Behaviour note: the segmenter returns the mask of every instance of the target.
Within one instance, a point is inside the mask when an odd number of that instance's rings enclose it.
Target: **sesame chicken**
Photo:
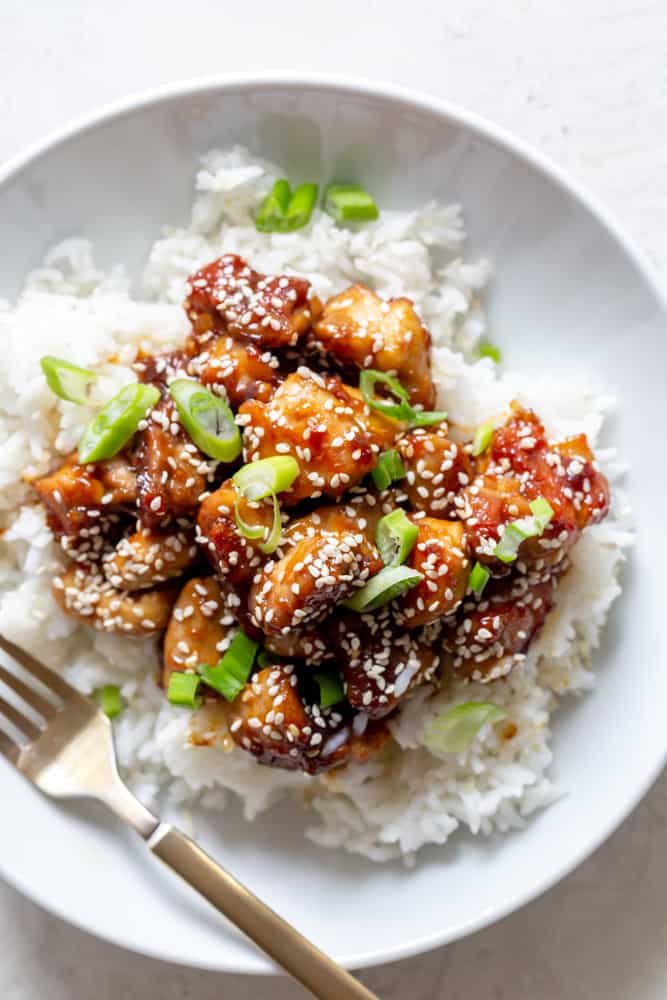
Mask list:
[[[254,540],[246,538],[239,532],[235,518],[235,503],[239,504],[238,511],[244,522],[263,526],[268,536],[273,520],[273,507],[266,501],[250,502],[238,494],[230,479],[204,499],[200,506],[197,521],[197,541],[201,545],[219,576],[235,586],[250,581],[264,560],[259,547],[260,539]]]
[[[236,743],[259,759],[261,763],[292,770],[301,770],[312,775],[344,763],[350,753],[348,742],[351,733],[350,720],[335,708],[321,709],[315,703],[309,704],[302,699],[298,689],[298,677],[292,664],[281,664],[266,668],[258,672],[235,701],[230,715],[229,730]]]
[[[449,517],[453,512],[455,498],[472,478],[471,463],[463,447],[449,439],[446,424],[442,423],[437,429],[418,428],[400,438],[396,446],[404,465],[406,476],[401,485],[414,509],[424,511],[431,517]]]
[[[350,705],[370,718],[379,719],[391,713],[413,687],[432,679],[440,663],[438,650],[420,640],[418,633],[401,630],[387,608],[377,613],[357,615],[348,612],[338,617],[335,629],[331,630],[331,639],[342,673],[346,698]]]
[[[540,538],[528,538],[520,545],[519,556],[522,566],[539,568],[542,563],[559,564],[587,525],[602,520],[609,509],[609,489],[606,479],[596,468],[584,434],[553,446],[548,444],[543,426],[535,414],[516,406],[508,422],[494,432],[490,447],[478,462],[480,473],[455,501],[458,515],[465,523],[472,550],[481,561],[502,569],[493,552],[507,522],[531,515],[530,500],[545,498],[555,513]]]
[[[277,370],[279,366],[279,360],[267,350],[263,351],[251,343],[244,343],[230,336],[224,335],[211,340],[188,364],[188,373],[194,378],[228,400],[231,406],[237,407],[247,399],[268,400],[279,379]]]
[[[282,556],[270,559],[255,576],[250,592],[249,607],[253,620],[266,634],[282,634],[323,617],[382,567],[382,561],[375,547],[344,511],[336,507],[327,507],[292,522],[285,534],[281,548]]]
[[[104,555],[102,562],[104,575],[114,587],[125,590],[135,590],[154,586],[171,578],[180,576],[194,563],[197,553],[193,531],[177,530],[154,531],[141,528],[131,534],[122,538],[113,549]]]
[[[555,602],[556,577],[551,576],[541,582],[531,584],[525,577],[502,587],[481,602],[465,601],[456,617],[455,624],[444,632],[443,647],[454,656],[454,669],[474,680],[489,682],[505,675],[522,660],[534,637],[538,634]]]
[[[417,540],[405,564],[423,575],[423,580],[394,601],[396,621],[406,628],[411,629],[428,624],[451,613],[461,601],[465,593],[469,574],[469,564],[465,531],[460,521],[451,521],[413,515],[410,519],[418,528]]]
[[[285,633],[268,634],[264,635],[264,649],[277,657],[289,660],[306,660],[309,666],[318,666],[334,657],[334,651],[329,642],[329,630],[323,628],[318,624],[311,624],[303,627],[289,630]]]
[[[287,275],[267,276],[256,272],[238,255],[226,254],[200,270],[188,279],[188,296],[185,302],[185,312],[193,324],[193,335],[200,344],[206,344],[219,330],[234,336],[247,338],[266,347],[277,347],[297,344],[300,335],[310,326],[311,314],[308,299],[309,281]]]
[[[137,505],[142,524],[150,529],[164,524],[166,518],[191,516],[197,511],[200,495],[204,492],[215,465],[202,454],[181,425],[176,407],[168,391],[169,382],[186,376],[188,359],[184,351],[175,351],[163,355],[149,356],[141,355],[135,366],[142,382],[156,386],[160,390],[161,398],[141,422],[135,440],[134,464],[137,470]]]
[[[226,609],[223,595],[219,584],[214,577],[196,577],[189,580],[181,590],[172,608],[164,639],[162,685],[166,690],[171,672],[192,670],[201,665],[214,665],[219,661],[228,645],[235,621]],[[215,694],[211,688],[202,688],[202,694]]]
[[[558,598],[559,580],[570,570],[570,550],[587,526],[600,522],[609,510],[609,489],[584,434],[551,443],[538,416],[514,403],[505,423],[495,428],[482,453],[447,423],[415,428],[409,407],[400,421],[383,415],[378,397],[367,403],[357,386],[360,371],[374,368],[397,378],[416,409],[434,407],[429,334],[406,297],[384,301],[372,290],[356,284],[321,304],[304,278],[260,275],[236,254],[226,254],[190,276],[185,307],[192,328],[181,348],[161,354],[138,353],[134,367],[141,381],[158,387],[161,396],[117,454],[82,466],[74,454],[33,486],[66,559],[53,584],[55,598],[65,613],[97,630],[162,641],[161,686],[168,692],[170,674],[218,664],[218,673],[199,685],[206,704],[191,716],[189,743],[251,753],[260,763],[314,775],[397,752],[395,720],[418,688],[426,698],[444,677],[454,686],[502,679],[525,658]],[[192,379],[229,404],[242,435],[243,455],[226,464],[208,458],[191,439],[168,390],[176,378]],[[234,486],[237,469],[265,459],[263,467],[244,471],[245,488],[270,495],[252,502]],[[184,423],[215,434],[205,402]],[[397,450],[406,474],[390,454],[372,476],[382,452]],[[510,531],[498,556],[495,549],[513,521],[532,519]],[[240,631],[235,650],[224,663],[224,653]]]
[[[247,462],[278,454],[291,454],[300,464],[300,473],[290,490],[281,498],[286,505],[293,505],[305,499],[324,495],[335,498],[343,495],[376,465],[378,454],[392,444],[399,427],[396,422],[372,413],[355,390],[345,385],[336,377],[324,378],[309,370],[303,368],[287,377],[268,402],[248,401],[240,407],[239,412],[244,431],[244,457]]]
[[[72,559],[85,562],[100,558],[118,528],[119,519],[115,509],[124,500],[125,492],[112,488],[103,470],[104,462],[81,466],[72,453],[56,471],[34,482],[34,489],[46,508],[48,524],[66,554]]]
[[[156,588],[130,592],[118,590],[104,577],[95,565],[75,564],[54,579],[53,591],[56,601],[67,614],[100,631],[115,632],[134,638],[148,638],[159,634],[166,627],[178,589],[175,585],[169,584]]]
[[[314,325],[314,337],[324,352],[329,352],[344,363],[395,374],[408,393],[411,404],[419,404],[425,409],[432,409],[435,403],[435,391],[431,376],[430,349],[431,340],[428,332],[421,323],[409,298],[397,298],[384,301],[366,287],[356,284],[329,299],[319,319]]]

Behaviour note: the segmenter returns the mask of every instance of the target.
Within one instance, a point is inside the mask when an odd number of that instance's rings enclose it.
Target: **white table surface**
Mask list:
[[[0,161],[71,118],[135,90],[209,73],[272,70],[335,72],[389,80],[435,93],[490,117],[542,149],[597,193],[617,214],[664,281],[667,254],[667,5],[664,0],[473,0],[339,0],[326,6],[316,0],[257,0],[247,4],[218,0],[96,0],[0,0]],[[598,853],[546,896],[486,931],[432,954],[365,972],[362,978],[385,1000],[663,1000],[667,994],[667,865],[664,854],[667,813],[667,778],[663,777],[632,817]],[[283,1000],[303,994],[285,980],[245,978],[180,969],[126,953],[60,922],[0,883],[1,1000],[181,1000]]]

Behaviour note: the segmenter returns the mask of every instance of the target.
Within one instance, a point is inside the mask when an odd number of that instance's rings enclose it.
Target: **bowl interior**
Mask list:
[[[123,260],[136,275],[162,224],[187,221],[197,157],[209,148],[241,142],[257,153],[286,164],[294,180],[348,176],[368,186],[387,207],[415,206],[433,197],[463,202],[471,252],[491,257],[495,274],[488,302],[493,339],[502,345],[508,364],[534,370],[587,371],[620,400],[611,437],[632,464],[628,484],[641,532],[625,578],[626,592],[616,607],[596,662],[600,681],[594,694],[562,710],[555,725],[553,774],[568,794],[512,836],[476,842],[465,836],[424,852],[413,871],[396,864],[381,866],[314,847],[302,839],[305,817],[283,806],[248,827],[235,807],[218,817],[195,815],[197,835],[209,850],[270,904],[339,959],[355,966],[395,958],[453,939],[506,913],[553,883],[600,843],[638,800],[664,761],[667,676],[657,625],[664,594],[665,532],[653,530],[666,477],[651,452],[667,411],[663,386],[667,357],[664,308],[628,247],[575,192],[537,159],[461,114],[391,93],[329,83],[276,81],[187,87],[152,101],[137,103],[41,152],[0,183],[0,216],[5,250],[0,261],[0,295],[12,295],[51,243],[77,233],[92,238],[101,264]],[[43,799],[2,766],[3,822],[0,826],[0,871],[34,898],[87,929],[137,950],[182,963],[239,971],[265,972],[268,963],[200,901],[157,866],[120,826],[92,806],[60,807]]]

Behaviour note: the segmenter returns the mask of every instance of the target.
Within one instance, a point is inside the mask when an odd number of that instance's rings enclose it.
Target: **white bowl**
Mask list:
[[[9,165],[0,180],[1,257],[0,294],[13,294],[50,244],[79,232],[93,239],[102,262],[124,261],[137,272],[162,223],[186,220],[197,158],[206,149],[239,141],[303,176],[349,175],[363,180],[384,206],[414,206],[433,196],[463,202],[472,250],[492,257],[495,273],[489,304],[492,329],[510,365],[565,371],[583,367],[599,376],[621,403],[611,436],[633,467],[628,482],[640,530],[624,589],[596,660],[598,683],[595,693],[560,710],[555,727],[553,776],[570,793],[530,821],[525,830],[492,840],[457,837],[445,848],[425,850],[412,871],[397,864],[382,866],[315,847],[302,839],[303,818],[282,807],[248,826],[234,809],[217,818],[195,816],[200,841],[258,894],[345,965],[359,967],[414,954],[455,939],[495,921],[553,885],[607,838],[644,794],[664,764],[667,747],[665,642],[657,627],[664,616],[667,545],[661,512],[666,492],[662,434],[667,423],[665,307],[638,254],[599,208],[539,155],[471,114],[389,87],[314,78],[265,77],[181,84],[110,108],[50,139]],[[154,862],[134,836],[93,807],[65,808],[44,800],[7,767],[1,768],[0,872],[27,895],[81,927],[131,949],[184,964],[247,973],[267,972],[271,966],[245,940]]]

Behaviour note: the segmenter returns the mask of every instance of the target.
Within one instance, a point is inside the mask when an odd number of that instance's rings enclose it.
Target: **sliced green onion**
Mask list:
[[[106,715],[111,720],[119,716],[123,710],[124,706],[120,691],[120,686],[109,684],[93,691],[92,698]]]
[[[432,720],[425,733],[424,742],[429,748],[445,752],[462,752],[468,748],[484,725],[497,722],[507,717],[505,710],[490,702],[470,702],[457,705],[441,713]]]
[[[271,191],[261,206],[255,217],[256,229],[261,232],[270,232],[275,231],[275,221],[284,219],[288,208],[291,195],[290,185],[286,178],[282,178],[275,182]]]
[[[313,183],[304,183],[297,187],[291,197],[286,214],[286,227],[283,231],[291,232],[304,227],[308,223],[317,200],[318,192],[318,185]]]
[[[318,672],[314,676],[319,686],[320,694],[319,705],[323,708],[327,708],[340,702],[344,697],[344,692],[341,684],[339,675],[334,671]]]
[[[517,558],[519,547],[524,540],[541,536],[554,515],[554,512],[547,500],[543,498],[538,498],[530,503],[531,515],[508,523],[505,527],[502,535],[494,550],[494,555],[504,563],[511,563]]]
[[[311,183],[300,184],[292,193],[288,180],[283,178],[275,183],[270,193],[257,212],[255,220],[256,229],[261,232],[278,232],[283,233],[292,232],[305,226],[309,221],[317,199],[318,185]]]
[[[446,419],[447,415],[447,411],[413,411],[413,415],[410,422],[412,428],[429,426],[440,423]]]
[[[269,651],[262,649],[258,654],[256,660],[258,667],[263,669],[269,667],[279,662],[279,658]]]
[[[471,449],[471,454],[476,457],[483,453],[488,447],[492,439],[495,428],[493,422],[488,422],[476,428]]]
[[[540,533],[535,524],[533,518],[527,517],[507,524],[499,541],[495,546],[494,555],[504,563],[511,563],[517,558],[519,548],[522,542],[529,538],[538,537]]]
[[[371,369],[366,369],[361,372],[359,386],[362,396],[368,406],[386,416],[402,421],[410,422],[411,427],[421,427],[428,426],[442,422],[448,416],[445,411],[417,411],[410,405],[408,393],[397,378],[387,373]],[[375,386],[379,383],[386,386],[394,398],[395,402],[375,396]]]
[[[480,358],[489,358],[497,364],[502,363],[502,355],[500,349],[495,345],[488,341],[481,341],[478,346],[478,351]]]
[[[204,454],[224,462],[232,462],[239,454],[242,447],[240,431],[234,420],[234,415],[224,400],[212,393],[199,382],[189,379],[177,379],[169,384],[169,391],[174,401],[182,424],[195,444]]]
[[[220,693],[228,701],[233,701],[244,688],[250,676],[257,651],[260,643],[251,639],[243,632],[239,631],[234,637],[228,649],[216,666],[203,665],[199,668],[202,681]]]
[[[52,356],[45,356],[40,359],[40,365],[49,387],[54,394],[64,400],[81,405],[87,401],[86,397],[87,389],[97,379],[97,375],[92,371],[73,365],[65,360]]]
[[[404,563],[413,548],[418,536],[418,527],[409,520],[402,509],[397,509],[382,517],[378,523],[376,531],[376,543],[385,566],[396,566]]]
[[[357,591],[347,600],[343,602],[345,607],[358,612],[365,612],[372,611],[386,604],[421,582],[423,578],[422,574],[406,566],[394,566],[383,568],[363,587]]]
[[[282,531],[282,524],[280,506],[276,494],[271,491],[270,496],[272,500],[273,512],[272,524],[269,530],[263,525],[250,525],[242,518],[239,508],[239,496],[235,498],[234,506],[235,522],[240,534],[249,540],[256,541],[262,537],[263,541],[256,546],[265,554],[269,554],[275,551],[280,542]]]
[[[405,470],[400,454],[395,450],[391,449],[383,452],[379,455],[377,464],[371,472],[371,476],[377,489],[381,491],[387,488],[392,482],[400,480],[405,477]]]
[[[324,210],[338,222],[349,222],[372,221],[378,219],[379,213],[376,203],[364,188],[355,184],[337,184],[328,186],[324,195]]]
[[[246,464],[231,478],[239,494],[251,503],[270,497],[273,505],[273,521],[267,535],[265,526],[251,525],[244,521],[239,511],[239,496],[235,500],[234,511],[237,528],[244,537],[253,540],[265,538],[257,547],[265,554],[270,554],[277,548],[280,542],[282,526],[279,504],[276,493],[289,489],[300,472],[298,462],[291,456],[280,455],[271,457]]]
[[[245,521],[240,513],[239,504],[241,497],[237,495],[234,502],[234,508],[235,520],[238,530],[243,537],[250,540],[255,540],[262,538],[266,535],[266,527],[261,524],[251,524]]]
[[[380,371],[365,368],[360,374],[359,387],[363,398],[368,406],[384,415],[398,420],[409,421],[415,416],[415,412],[408,402],[408,394],[396,377]],[[375,386],[379,383],[387,387],[397,402],[393,403],[389,400],[376,397],[374,393]]]
[[[479,597],[482,593],[490,577],[490,571],[480,563],[476,562],[470,574],[468,582],[468,588]]]
[[[272,524],[269,532],[266,538],[261,542],[257,546],[263,554],[272,554],[277,548],[280,543],[282,532],[282,526],[280,506],[276,495],[272,493],[273,515]]]
[[[155,386],[136,383],[124,388],[106,404],[87,426],[78,445],[78,457],[81,464],[104,460],[112,457],[120,451],[134,434],[146,413],[160,399],[160,392]]]
[[[173,705],[195,709],[200,707],[203,698],[197,693],[202,679],[197,674],[178,671],[174,671],[170,674],[167,692],[167,699]]]
[[[531,512],[541,533],[543,533],[547,526],[553,518],[555,512],[547,500],[543,497],[539,497],[529,503]]]
[[[278,493],[289,489],[299,474],[300,469],[296,459],[288,455],[276,455],[268,458],[248,463],[236,472],[231,479],[239,491],[249,500],[259,500],[268,496],[272,493]]]

